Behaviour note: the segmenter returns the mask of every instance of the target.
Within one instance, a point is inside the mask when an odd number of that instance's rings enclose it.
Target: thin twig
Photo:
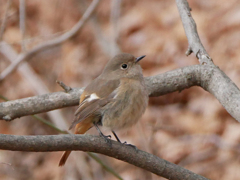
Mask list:
[[[15,70],[20,63],[27,60],[38,53],[50,48],[58,45],[62,43],[75,35],[83,26],[94,11],[98,4],[100,0],[93,0],[93,1],[76,25],[70,30],[62,35],[54,39],[43,43],[36,46],[29,51],[20,54],[16,60],[3,71],[0,75],[0,81],[7,77],[10,74]]]
[[[2,41],[3,33],[4,33],[7,20],[8,11],[12,2],[12,0],[8,0],[7,3],[4,15],[1,25],[0,34],[0,41]]]
[[[57,80],[56,83],[60,85],[58,86],[60,86],[64,89],[66,93],[70,92],[72,89],[72,88],[66,85],[61,81]]]
[[[25,52],[26,48],[25,50],[25,45],[24,41],[25,37],[25,0],[20,0],[19,5],[19,24],[22,38],[21,43],[22,52]]]
[[[111,3],[111,13],[110,20],[112,28],[111,41],[111,56],[117,55],[116,54],[121,52],[121,51],[118,45],[119,30],[118,23],[121,10],[121,4],[122,0],[112,0]]]
[[[190,8],[188,3],[187,0],[176,0],[176,2],[179,12],[183,25],[188,41],[189,45],[186,55],[190,55],[193,51],[194,52],[200,63],[203,64],[213,65],[212,59],[210,57],[202,44],[197,31],[197,26],[191,14],[191,8]]]

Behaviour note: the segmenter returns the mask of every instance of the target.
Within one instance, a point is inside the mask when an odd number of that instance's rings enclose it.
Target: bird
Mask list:
[[[106,136],[100,131],[99,126],[105,127],[111,130],[118,142],[122,143],[114,131],[117,130],[126,129],[136,124],[145,111],[148,103],[148,92],[144,80],[141,67],[139,63],[145,56],[145,55],[136,58],[132,55],[127,53],[121,53],[113,57],[106,65],[101,74],[86,87],[80,97],[79,105],[77,109],[72,123],[69,129],[75,128],[75,134],[83,134],[91,128],[95,126],[101,136],[108,142],[110,135]],[[59,162],[59,166],[63,166],[67,160],[71,152],[72,151],[65,151],[62,156]]]

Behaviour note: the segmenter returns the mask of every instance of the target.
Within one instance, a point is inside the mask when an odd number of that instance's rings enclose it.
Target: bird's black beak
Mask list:
[[[146,55],[142,55],[144,56],[137,57],[135,61],[135,63],[136,63],[143,59]]]

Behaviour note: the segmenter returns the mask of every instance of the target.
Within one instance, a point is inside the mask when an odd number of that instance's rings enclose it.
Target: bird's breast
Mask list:
[[[125,128],[130,127],[135,124],[140,118],[144,112],[147,106],[148,102],[148,95],[144,81],[123,79],[123,81],[122,79],[119,88],[118,86],[117,92],[112,102],[108,104],[105,108],[103,112],[103,117],[102,122],[103,126],[108,127],[113,130]]]

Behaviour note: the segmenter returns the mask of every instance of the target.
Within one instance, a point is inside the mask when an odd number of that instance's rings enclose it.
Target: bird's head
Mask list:
[[[106,76],[110,76],[108,78],[114,79],[117,78],[142,78],[142,69],[139,63],[139,61],[145,57],[145,55],[140,57],[136,58],[132,55],[127,53],[121,53],[112,58],[107,64],[104,69],[102,75]]]

